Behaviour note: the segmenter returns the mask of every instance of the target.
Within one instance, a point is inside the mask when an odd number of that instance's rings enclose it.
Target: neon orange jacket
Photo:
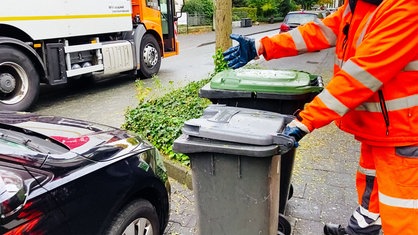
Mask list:
[[[303,123],[311,130],[324,126],[335,120],[338,127],[347,132],[354,134],[357,139],[372,145],[391,146],[414,144],[418,143],[418,0],[385,0],[378,6],[358,0],[354,13],[351,12],[348,1],[334,13],[323,19],[304,25],[285,33],[261,39],[264,50],[264,56],[266,60],[314,51],[335,46],[336,56],[334,67],[334,76],[324,90],[299,114]]]

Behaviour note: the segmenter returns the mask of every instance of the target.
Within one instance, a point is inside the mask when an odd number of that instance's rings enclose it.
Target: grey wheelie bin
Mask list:
[[[273,70],[251,69],[238,69],[236,70],[227,70],[219,73],[212,78],[211,82],[203,87],[200,91],[199,96],[210,99],[215,104],[224,104],[229,106],[249,108],[274,112],[282,114],[294,114],[298,109],[302,109],[306,103],[310,102],[323,88],[322,77],[304,72],[289,70]],[[293,149],[282,157],[280,185],[281,189],[279,212],[284,214],[288,198],[292,197],[293,191],[291,184],[291,178],[293,169],[295,150]]]
[[[213,234],[220,235],[230,235],[234,234],[247,235],[274,235],[278,234],[278,229],[279,213],[278,215],[280,188],[279,184],[281,155],[292,149],[294,144],[293,139],[281,134],[286,124],[292,119],[290,115],[282,115],[277,113],[244,108],[230,107],[223,105],[210,105],[200,118],[186,121],[182,130],[183,134],[174,141],[173,148],[175,152],[183,153],[189,156],[191,163],[193,190],[196,200],[196,207],[198,214],[198,230],[201,235]]]

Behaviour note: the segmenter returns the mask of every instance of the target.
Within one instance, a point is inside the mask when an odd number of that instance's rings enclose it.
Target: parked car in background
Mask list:
[[[280,27],[280,33],[287,32],[299,26],[299,25],[303,25],[309,22],[313,21],[317,19],[321,19],[325,18],[327,12],[323,11],[292,11],[287,14],[284,19],[283,22]]]
[[[0,234],[90,234],[149,234],[156,235],[163,234],[169,220],[169,206],[170,186],[162,158],[154,147],[136,135],[120,129],[94,123],[62,117],[46,116],[28,113],[0,112]]]

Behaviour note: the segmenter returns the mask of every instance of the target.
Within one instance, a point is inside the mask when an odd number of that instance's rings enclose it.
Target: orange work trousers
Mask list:
[[[378,235],[381,231],[381,221],[379,211],[378,186],[376,176],[376,170],[374,158],[372,152],[372,147],[363,143],[361,146],[361,151],[358,168],[356,176],[356,184],[358,196],[358,203],[359,205],[353,213],[346,229],[348,234],[357,234]]]
[[[418,145],[414,146],[392,147],[384,147],[372,146],[362,143],[358,170],[356,176],[356,185],[358,193],[358,198],[359,206],[353,214],[346,231],[350,234],[378,234],[381,223],[384,235],[414,235],[418,234]]]
[[[376,175],[378,186],[379,209],[382,222],[383,231],[385,235],[413,235],[418,234],[418,145],[416,146],[394,147],[372,147],[371,149],[376,169]]]

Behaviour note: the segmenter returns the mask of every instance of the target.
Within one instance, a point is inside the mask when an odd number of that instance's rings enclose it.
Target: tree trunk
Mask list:
[[[227,50],[228,48],[232,46],[232,42],[229,37],[232,32],[232,1],[230,0],[215,0],[215,20],[216,46],[216,50],[220,49],[223,51]]]

